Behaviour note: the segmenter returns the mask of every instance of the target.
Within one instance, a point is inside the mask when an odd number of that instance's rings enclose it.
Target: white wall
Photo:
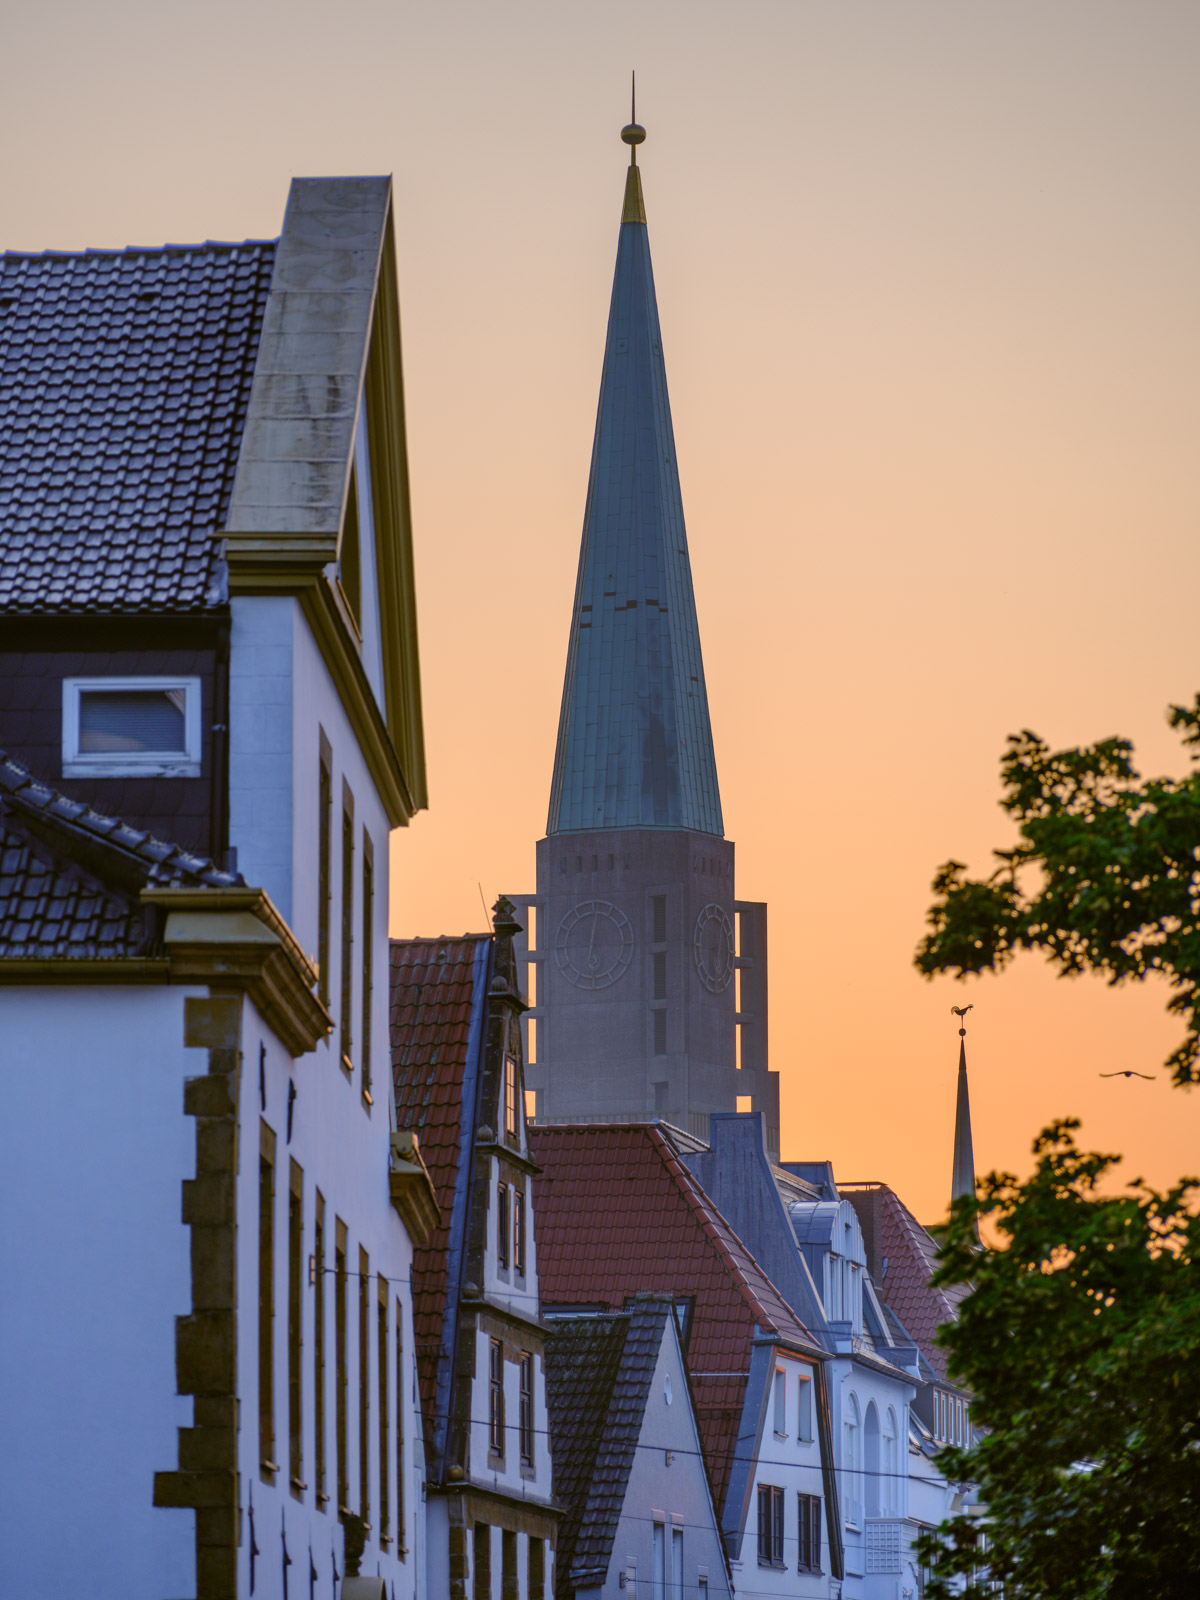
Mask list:
[[[0,1223],[0,1275],[4,1303],[0,1403],[5,1448],[0,1453],[0,1586],[7,1595],[78,1594],[83,1573],[89,1600],[153,1600],[195,1593],[194,1514],[153,1507],[153,1474],[178,1467],[176,1427],[191,1425],[191,1400],[175,1395],[175,1318],[191,1310],[190,1231],[181,1222],[181,1181],[194,1174],[195,1122],[183,1112],[183,1081],[198,1070],[198,1054],[183,1047],[183,989],[154,986],[4,989],[0,1057],[0,1155],[4,1208]]]
[[[384,1573],[398,1598],[416,1594],[418,1555],[424,1545],[420,1422],[411,1313],[411,1243],[389,1200],[388,1178],[391,1105],[388,1018],[388,822],[340,699],[297,601],[238,597],[234,601],[234,651],[231,665],[232,739],[231,838],[247,881],[264,886],[286,915],[302,947],[315,958],[318,947],[320,729],[324,729],[333,753],[329,993],[334,1033],[294,1064],[249,1008],[242,1042],[247,1076],[243,1105],[239,1214],[250,1223],[258,1215],[258,1160],[260,1119],[276,1134],[275,1369],[276,1483],[264,1483],[259,1470],[257,1392],[258,1242],[252,1226],[239,1231],[239,1387],[244,1399],[239,1447],[247,1517],[252,1486],[257,1546],[255,1600],[274,1600],[283,1593],[282,1532],[293,1560],[289,1593],[307,1592],[309,1540],[321,1582],[328,1582],[333,1555],[342,1572],[342,1534],[336,1518],[335,1296],[333,1272],[326,1274],[326,1508],[317,1509],[314,1470],[314,1289],[303,1284],[303,1490],[293,1495],[289,1482],[286,1335],[289,1160],[303,1168],[304,1263],[314,1251],[315,1190],[319,1187],[326,1201],[326,1265],[332,1269],[337,1219],[348,1224],[348,1270],[357,1275],[359,1246],[368,1251],[370,1275],[370,1540],[362,1571]],[[376,1292],[379,1273],[389,1282],[390,1498],[395,1505],[395,1298],[401,1296],[407,1380],[405,1498],[407,1560],[398,1560],[394,1510],[390,1550],[379,1548]],[[347,1075],[340,1062],[343,779],[354,797],[352,1002],[353,1074]],[[372,1106],[362,1097],[362,842],[366,829],[374,850],[373,980],[371,1014]],[[351,1510],[359,1510],[358,1277],[348,1279],[348,1448]],[[259,1107],[259,1044],[265,1044],[266,1109]],[[291,1143],[286,1138],[289,1081],[296,1085]],[[249,1538],[238,1555],[243,1581],[248,1583]]]
[[[774,1388],[768,1396],[735,1577],[736,1586],[766,1596],[794,1597],[825,1596],[829,1593],[829,1543],[818,1434],[818,1399],[813,1365],[778,1352],[773,1365],[785,1373],[786,1395],[785,1431],[781,1434],[775,1430]],[[758,1565],[758,1485],[778,1486],[784,1490],[784,1568]],[[798,1493],[816,1496],[822,1500],[821,1535],[821,1575],[798,1571]],[[799,1437],[798,1386],[802,1380],[810,1384],[810,1423],[808,1438]]]
[[[707,1574],[709,1600],[724,1600],[731,1594],[716,1514],[713,1507],[699,1440],[685,1382],[683,1360],[673,1319],[666,1325],[605,1582],[600,1592],[608,1600],[654,1600],[653,1523],[661,1518],[667,1530],[668,1554],[672,1527],[683,1529],[683,1595],[695,1600],[700,1572]],[[633,1587],[621,1577],[630,1572],[636,1575]]]

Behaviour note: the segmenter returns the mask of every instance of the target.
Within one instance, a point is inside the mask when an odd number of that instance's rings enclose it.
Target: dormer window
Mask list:
[[[112,777],[131,776],[198,777],[201,773],[201,683],[199,677],[145,677],[141,678],[68,678],[63,681],[62,770],[64,777]]]

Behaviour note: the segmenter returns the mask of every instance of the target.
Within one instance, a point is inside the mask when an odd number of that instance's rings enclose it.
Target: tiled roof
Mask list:
[[[530,1126],[530,1150],[543,1171],[534,1181],[539,1283],[543,1305],[600,1304],[619,1311],[630,1294],[653,1293],[694,1300],[687,1355],[702,1439],[718,1506],[723,1505],[756,1329],[776,1333],[816,1353],[812,1337],[787,1306],[733,1230],[709,1200],[656,1125]]]
[[[946,1353],[934,1342],[938,1327],[956,1319],[963,1292],[934,1286],[929,1282],[937,1267],[937,1244],[889,1186],[880,1183],[842,1188],[842,1196],[854,1205],[868,1241],[873,1284],[880,1302],[893,1311],[939,1377],[946,1379]],[[886,1271],[881,1271],[884,1258],[888,1261]]]
[[[435,1187],[442,1220],[429,1245],[415,1250],[413,1266],[414,1331],[423,1413],[431,1430],[436,1410],[439,1357],[453,1355],[442,1346],[450,1332],[447,1316],[447,1271],[463,1123],[463,1091],[480,954],[491,944],[491,935],[466,936],[390,942],[390,1032],[397,1127],[417,1131],[421,1153]]]
[[[623,220],[619,238],[546,832],[661,827],[723,835],[721,804],[648,236],[645,220]]]
[[[102,815],[35,780],[25,768],[0,752],[0,959],[53,959],[116,958],[148,953],[153,931],[138,897],[142,887],[234,887],[244,881],[204,860],[116,819]]]
[[[0,255],[0,612],[197,612],[225,599],[224,565],[216,532],[224,526],[274,260],[274,243],[248,242],[139,250]]]
[[[626,1315],[585,1317],[553,1325],[546,1342],[545,1363],[555,1496],[564,1506],[556,1554],[559,1573],[606,1573],[625,1497],[667,1319],[673,1313],[669,1301],[635,1302]]]

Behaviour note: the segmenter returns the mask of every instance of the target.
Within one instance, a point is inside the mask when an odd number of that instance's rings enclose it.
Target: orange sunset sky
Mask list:
[[[1082,1115],[1085,1137],[1160,1184],[1200,1165],[1200,1095],[1170,1090],[1160,1063],[1178,1035],[1159,989],[1112,993],[1097,981],[1059,982],[1031,956],[998,980],[924,983],[911,968],[935,866],[951,854],[978,867],[1011,836],[996,803],[1003,738],[1024,725],[1060,745],[1127,733],[1150,771],[1185,769],[1162,712],[1200,689],[1200,206],[1200,8],[1191,0],[981,0],[477,3],[47,0],[0,16],[0,244],[24,250],[275,235],[292,174],[394,173],[432,806],[393,846],[393,932],[438,933],[480,926],[480,895],[533,888],[533,845],[543,828],[622,188],[629,67],[637,66],[645,190],[727,827],[738,846],[738,894],[771,904],[772,1063],[782,1074],[784,1156],[832,1159],[841,1178],[890,1180],[925,1222],[943,1214],[949,1186],[957,1039],[950,1004],[973,1001],[969,1042],[977,1166],[1027,1167],[1030,1138],[1052,1115]],[[1097,1076],[1124,1066],[1159,1074],[1152,1083]]]

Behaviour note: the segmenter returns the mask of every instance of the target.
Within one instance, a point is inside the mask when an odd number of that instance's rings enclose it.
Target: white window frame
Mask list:
[[[111,677],[64,678],[62,688],[62,776],[67,777],[201,777],[201,678],[193,676]],[[119,692],[183,690],[184,694],[185,750],[181,752],[81,752],[79,748],[81,693],[96,690]]]

